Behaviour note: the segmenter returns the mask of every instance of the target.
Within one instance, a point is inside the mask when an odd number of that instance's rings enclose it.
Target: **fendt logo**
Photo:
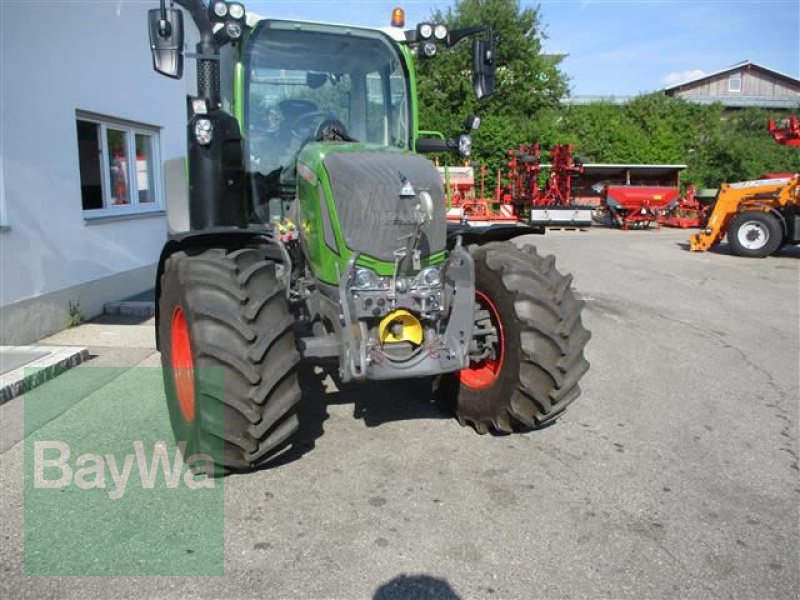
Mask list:
[[[399,172],[399,177],[402,184],[402,188],[399,195],[403,198],[412,198],[416,196],[416,193],[413,186],[408,178],[401,172]]]
[[[77,488],[85,490],[109,488],[108,497],[113,501],[123,497],[127,489],[135,460],[142,489],[155,489],[159,471],[163,472],[165,487],[172,490],[180,486],[181,479],[187,489],[214,489],[215,478],[204,475],[196,476],[188,468],[181,477],[184,463],[185,441],[178,444],[171,464],[169,459],[166,442],[155,442],[149,464],[142,441],[133,442],[134,453],[126,455],[121,466],[114,455],[82,454],[70,465],[71,450],[67,443],[60,441],[34,441],[34,489],[62,489],[74,484]],[[186,459],[186,464],[195,466],[200,473],[213,473],[214,460],[207,454],[193,454]],[[197,463],[203,463],[201,469]]]

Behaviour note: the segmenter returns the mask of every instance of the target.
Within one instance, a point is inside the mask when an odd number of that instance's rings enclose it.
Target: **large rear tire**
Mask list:
[[[732,220],[728,230],[728,241],[732,251],[736,256],[763,258],[774,254],[783,244],[783,232],[782,227],[778,219],[768,212],[758,211],[747,211],[739,214]]]
[[[487,318],[498,332],[495,352],[491,358],[472,364],[471,368],[442,378],[439,391],[462,425],[471,425],[479,433],[525,431],[544,426],[555,420],[580,394],[579,381],[590,367],[584,356],[584,348],[591,336],[582,324],[581,315],[584,303],[576,299],[571,288],[572,276],[559,274],[553,256],[541,257],[531,245],[521,249],[508,241],[469,248],[475,261],[476,281],[476,298],[484,328],[488,325]]]
[[[234,249],[214,248],[175,253],[168,258],[161,281],[159,336],[168,410],[177,442],[186,442],[185,458],[200,452],[213,457],[217,473],[256,468],[288,447],[292,435],[298,427],[296,408],[301,395],[296,372],[300,358],[295,345],[292,317],[285,296],[285,287],[276,277],[277,256],[271,259],[265,254],[272,249],[261,246],[249,246]]]

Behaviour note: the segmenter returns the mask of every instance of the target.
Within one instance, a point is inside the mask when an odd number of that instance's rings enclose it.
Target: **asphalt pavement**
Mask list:
[[[43,344],[87,346],[94,359],[37,389],[39,412],[28,409],[33,400],[24,396],[0,407],[0,597],[43,597],[419,598],[797,598],[800,593],[800,475],[798,464],[798,409],[800,248],[789,248],[766,260],[731,257],[726,249],[699,255],[687,253],[686,231],[625,232],[597,229],[586,232],[559,232],[523,240],[557,256],[559,267],[575,274],[575,287],[586,301],[585,322],[594,334],[586,353],[593,366],[582,382],[583,394],[554,426],[530,434],[499,437],[479,436],[439,413],[423,384],[415,383],[368,384],[337,390],[327,374],[311,368],[302,370],[304,392],[299,450],[273,469],[225,478],[218,504],[193,505],[191,494],[168,506],[151,508],[135,497],[102,526],[106,540],[87,524],[84,533],[59,534],[78,518],[66,508],[77,492],[32,507],[23,475],[30,471],[28,439],[70,435],[112,444],[167,435],[168,427],[150,321],[92,323],[44,340]],[[148,553],[166,557],[153,577],[139,577],[125,542],[153,534]],[[223,563],[219,575],[177,577],[169,573],[192,573],[193,560],[212,566],[217,555]],[[44,564],[43,538],[75,560]],[[112,501],[93,489],[91,517],[99,519]],[[105,572],[131,576],[75,577],[79,572]],[[41,514],[49,515],[53,528],[42,538]],[[91,554],[94,544],[110,544],[111,551]],[[158,533],[167,530],[178,521],[178,534]]]

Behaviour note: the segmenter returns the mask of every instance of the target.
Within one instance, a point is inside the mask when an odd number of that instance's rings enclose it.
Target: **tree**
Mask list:
[[[683,182],[693,182],[699,187],[716,188],[720,183],[753,179],[770,172],[795,172],[799,161],[797,149],[779,146],[766,131],[769,117],[781,118],[763,109],[752,109],[734,112],[726,111],[721,104],[704,106],[656,93],[638,97],[631,102],[621,106],[606,102],[564,108],[551,118],[555,125],[556,143],[574,143],[578,155],[587,157],[593,162],[659,164],[685,164],[689,166],[682,176]]]
[[[490,25],[498,39],[495,96],[477,103],[471,81],[471,48],[467,41],[452,49],[441,49],[433,59],[420,58],[417,62],[421,128],[440,131],[450,136],[460,131],[465,117],[472,112],[481,115],[481,129],[473,134],[474,159],[495,169],[506,163],[505,151],[522,143],[538,142],[545,149],[557,144],[573,143],[577,155],[595,162],[660,164],[684,164],[688,167],[681,180],[694,183],[699,187],[716,187],[721,183],[757,178],[768,172],[796,172],[800,161],[798,149],[777,145],[766,130],[770,115],[778,120],[787,116],[759,109],[730,112],[720,105],[699,105],[658,93],[643,95],[622,106],[606,102],[577,106],[561,106],[560,101],[567,93],[567,78],[559,69],[559,60],[542,54],[542,41],[545,37],[537,8],[521,8],[519,0],[456,0],[455,5],[444,12],[437,10],[431,15],[431,22],[446,24],[451,29],[479,24]]]
[[[455,48],[441,51],[432,59],[418,60],[421,129],[430,129],[452,134],[460,130],[465,117],[472,112],[480,115],[483,121],[480,130],[474,133],[475,159],[496,166],[503,162],[505,149],[535,139],[539,112],[557,110],[560,98],[567,94],[567,80],[558,68],[558,60],[542,54],[543,29],[537,7],[522,9],[518,0],[457,0],[456,4],[443,13],[437,9],[431,16],[432,22],[445,24],[451,29],[480,24],[490,25],[497,39],[495,95],[479,104],[475,99],[471,81],[471,46],[466,41]]]

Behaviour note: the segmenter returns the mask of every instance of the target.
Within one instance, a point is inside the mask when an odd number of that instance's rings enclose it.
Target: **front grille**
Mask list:
[[[432,162],[418,155],[382,152],[333,152],[323,160],[330,180],[336,215],[344,235],[346,245],[350,249],[383,261],[394,262],[394,251],[406,245],[405,239],[416,231],[417,208],[420,193],[424,191],[430,194],[434,204],[434,219],[422,227],[419,249],[423,257],[443,251],[446,244],[445,197],[441,177]],[[410,183],[416,194],[413,198],[401,196],[404,181]]]

